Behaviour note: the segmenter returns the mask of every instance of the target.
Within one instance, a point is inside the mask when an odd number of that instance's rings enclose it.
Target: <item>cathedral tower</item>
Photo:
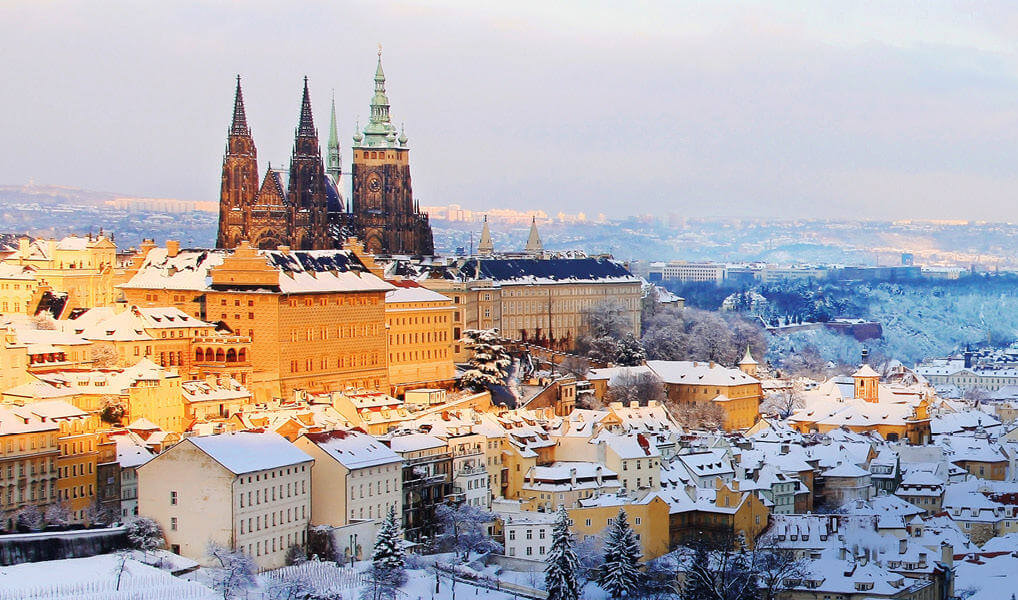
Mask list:
[[[253,203],[259,187],[258,182],[257,153],[246,119],[239,74],[235,94],[234,110],[223,161],[221,187],[219,226],[217,238],[217,247],[232,248],[244,237],[246,231],[245,216],[248,208]]]
[[[313,121],[307,77],[305,77],[301,110],[291,159],[287,199],[290,211],[291,232],[291,243],[295,249],[325,249],[333,246],[328,234],[328,217],[325,173],[316,129]]]
[[[374,83],[374,93],[370,106],[370,120],[362,132],[356,132],[354,137],[351,204],[356,231],[363,241],[367,252],[389,254],[433,254],[433,237],[427,215],[420,213],[413,199],[409,163],[409,153],[406,134],[398,133],[390,118],[390,107],[385,88],[385,79],[379,50]]]

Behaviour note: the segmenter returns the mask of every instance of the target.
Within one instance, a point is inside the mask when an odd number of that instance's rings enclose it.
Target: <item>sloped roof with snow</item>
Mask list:
[[[349,470],[353,470],[378,466],[395,463],[402,463],[401,457],[389,447],[367,434],[356,431],[335,430],[326,432],[314,433],[308,433],[303,436]]]
[[[233,473],[238,475],[259,471],[273,469],[311,462],[313,459],[281,436],[272,432],[257,432],[240,431],[217,435],[187,438],[188,441]]]
[[[732,386],[759,383],[758,380],[735,368],[724,367],[715,363],[692,361],[669,361],[653,360],[647,361],[647,365],[665,384],[679,384],[721,386]]]

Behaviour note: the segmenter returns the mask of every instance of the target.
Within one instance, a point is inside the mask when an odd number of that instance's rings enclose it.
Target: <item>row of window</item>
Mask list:
[[[449,331],[433,332],[428,332],[419,333],[400,333],[388,336],[390,345],[401,344],[412,344],[439,342],[446,342],[449,340],[448,335]]]
[[[264,528],[274,527],[278,525],[284,525],[292,523],[296,520],[306,519],[306,505],[301,505],[298,507],[287,508],[285,512],[281,510],[253,517],[246,518],[246,530],[245,527],[245,519],[241,518],[239,521],[239,533],[242,535],[246,533],[250,533],[260,531]]]
[[[359,338],[378,335],[382,327],[380,323],[365,323],[358,325],[344,325],[336,327],[334,335],[337,338]],[[328,340],[333,335],[327,327],[322,326],[317,328],[308,328],[302,332],[295,329],[290,331],[290,342],[307,341],[321,341]]]

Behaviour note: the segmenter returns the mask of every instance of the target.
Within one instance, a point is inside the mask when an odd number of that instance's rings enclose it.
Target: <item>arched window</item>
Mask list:
[[[211,362],[214,360],[214,356],[213,351],[211,348],[209,348],[205,350],[205,361],[207,362]]]
[[[204,353],[202,349],[201,348],[197,348],[195,352],[195,362],[199,362],[203,361],[204,357]]]
[[[238,357],[238,361],[243,362],[247,360],[246,349],[241,349],[239,350]]]
[[[217,362],[224,362],[225,360],[225,354],[222,348],[218,348],[216,352],[215,358]]]
[[[236,350],[231,348],[227,351],[226,356],[226,361],[229,362],[236,362],[237,358],[237,355]]]

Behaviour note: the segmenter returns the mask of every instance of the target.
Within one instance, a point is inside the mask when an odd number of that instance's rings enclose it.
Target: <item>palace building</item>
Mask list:
[[[165,248],[149,248],[131,278],[120,287],[128,301],[144,310],[150,306],[173,307],[243,337],[252,374],[248,386],[259,403],[275,397],[290,397],[295,389],[320,393],[349,387],[388,390],[386,314],[386,293],[396,288],[371,273],[353,251],[347,250],[260,250],[244,242],[232,250],[179,250],[174,243]]]
[[[369,122],[362,132],[356,132],[353,139],[352,195],[348,207],[339,191],[342,169],[334,102],[332,106],[326,165],[323,161],[311,106],[308,82],[306,77],[289,170],[267,168],[259,184],[257,152],[246,114],[239,76],[237,82],[233,114],[223,163],[217,247],[232,249],[247,239],[255,248],[270,249],[286,245],[298,250],[319,250],[339,248],[348,235],[363,239],[368,252],[378,254],[431,255],[434,250],[431,228],[426,214],[422,213],[413,198],[410,175],[407,137],[392,124],[379,51]]]

